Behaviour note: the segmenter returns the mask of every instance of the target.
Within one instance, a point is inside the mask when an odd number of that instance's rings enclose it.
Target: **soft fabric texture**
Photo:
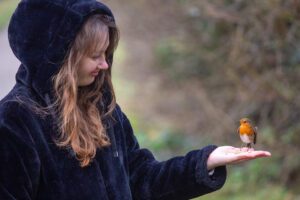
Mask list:
[[[16,76],[16,84],[7,96],[0,101],[0,199],[43,200],[93,200],[160,199],[188,199],[214,191],[222,187],[226,178],[226,166],[215,168],[213,175],[209,176],[206,164],[208,156],[217,147],[212,145],[199,150],[192,151],[183,156],[175,157],[163,162],[157,161],[149,150],[140,148],[132,129],[129,121],[118,105],[114,112],[116,122],[112,123],[107,132],[111,140],[112,145],[102,149],[98,149],[95,159],[88,167],[81,168],[71,149],[63,149],[56,146],[53,140],[58,134],[58,129],[55,122],[57,118],[54,113],[47,115],[39,115],[27,104],[29,99],[43,106],[51,104],[53,96],[51,92],[52,88],[51,77],[57,73],[68,50],[78,31],[88,16],[99,12],[114,17],[109,8],[103,4],[94,0],[22,0],[11,19],[8,34],[11,47],[15,55],[22,63]],[[25,103],[20,102],[21,98]]]

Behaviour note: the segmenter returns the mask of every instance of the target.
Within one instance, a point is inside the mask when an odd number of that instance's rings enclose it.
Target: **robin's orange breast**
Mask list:
[[[239,129],[239,134],[243,134],[250,135],[254,134],[254,131],[252,127],[250,126],[252,125],[246,124],[242,124]]]

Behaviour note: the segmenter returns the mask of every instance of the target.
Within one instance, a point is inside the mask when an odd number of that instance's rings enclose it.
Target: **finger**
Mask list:
[[[238,154],[234,155],[236,156],[231,156],[231,161],[230,161],[227,163],[234,164],[238,164],[255,159],[264,157],[268,157],[272,155],[271,154],[270,152],[262,151],[254,151],[256,152],[252,151],[254,152],[242,152]]]
[[[246,153],[242,153],[238,154],[230,159],[233,161],[235,161],[243,159],[249,159],[247,160],[263,157],[267,157],[271,156],[268,154],[257,152],[259,153],[255,152],[257,153],[252,152],[250,153],[244,152]]]
[[[268,157],[271,156],[271,153],[267,151],[250,151],[246,152],[241,152],[238,154],[236,155],[243,156],[264,156]]]
[[[260,158],[266,157],[267,156],[263,156],[259,155],[261,156],[246,157],[238,159],[235,161],[233,162],[238,163],[248,161]]]
[[[249,155],[245,154],[247,155],[239,155],[238,158],[241,159],[250,159],[248,160],[253,159],[267,157],[271,157],[269,155],[263,154],[247,154]]]
[[[256,152],[259,154],[266,155],[267,156],[271,156],[271,153],[267,151],[253,151]]]
[[[257,156],[255,157],[247,157],[239,158],[235,160],[232,161],[231,164],[237,164],[252,160],[263,157],[266,157],[264,156]]]
[[[249,154],[253,155],[255,157],[270,157],[271,155],[271,153],[270,152],[262,151],[254,151]]]

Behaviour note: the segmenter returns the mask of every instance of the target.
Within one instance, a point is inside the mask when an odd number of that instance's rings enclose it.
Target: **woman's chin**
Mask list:
[[[95,80],[95,78],[92,79],[83,81],[82,81],[78,83],[78,87],[83,87],[91,85]]]

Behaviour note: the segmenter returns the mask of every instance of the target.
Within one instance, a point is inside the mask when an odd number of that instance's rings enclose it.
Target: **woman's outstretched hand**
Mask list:
[[[209,156],[207,162],[207,166],[208,170],[210,170],[216,168],[216,167],[231,164],[235,164],[254,159],[262,157],[270,157],[271,153],[267,151],[256,150],[252,149],[244,148],[238,148],[230,146],[223,146],[216,148]]]

